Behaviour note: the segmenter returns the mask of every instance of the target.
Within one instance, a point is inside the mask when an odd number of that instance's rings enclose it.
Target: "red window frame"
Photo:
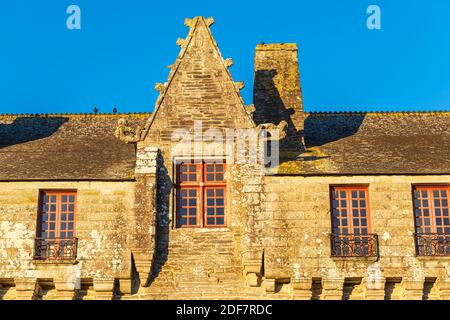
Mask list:
[[[371,232],[370,205],[369,191],[368,186],[331,186],[331,213],[333,234],[342,235],[348,234],[353,235],[355,234],[355,230],[358,230],[359,235],[369,235]],[[334,198],[335,192],[339,193],[337,198]],[[339,202],[338,205],[335,209],[335,201]],[[358,214],[355,218],[354,213],[355,209]],[[361,197],[361,192],[364,192],[365,197]],[[365,201],[365,205],[361,205],[361,201]],[[357,194],[355,199],[354,195],[355,191]],[[345,193],[345,197],[341,195]],[[339,212],[339,216],[335,214]],[[365,233],[361,232],[364,230],[366,231]],[[342,202],[345,201],[345,206]],[[347,233],[342,231],[347,230]],[[356,201],[356,208],[354,202]]]
[[[439,234],[447,236],[450,236],[450,186],[426,186],[418,185],[413,187],[413,198],[415,229],[416,233],[427,234]]]
[[[41,190],[39,196],[38,224],[37,231],[37,237],[43,239],[74,239],[76,235],[77,196],[77,192],[72,190]]]
[[[178,160],[174,162],[175,168],[175,220],[177,228],[198,228],[202,227],[213,228],[221,228],[227,226],[226,204],[226,189],[227,185],[226,176],[226,164],[225,160],[200,160],[193,159],[189,160]]]
[[[331,256],[336,257],[378,257],[378,236],[371,233],[370,204],[369,191],[368,186],[331,186],[330,191],[332,232],[330,236],[331,244]]]

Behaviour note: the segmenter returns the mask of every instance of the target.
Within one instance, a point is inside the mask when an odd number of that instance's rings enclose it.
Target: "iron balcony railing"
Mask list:
[[[364,235],[359,235],[351,234],[343,235],[331,234],[331,253],[333,257],[379,257],[378,242],[378,235],[374,234]]]
[[[443,256],[450,255],[450,235],[441,234],[433,233],[416,233],[414,234],[416,246],[416,255],[421,256]]]
[[[75,259],[77,255],[78,239],[76,238],[65,239],[59,238],[46,239],[44,238],[35,238],[35,259],[40,260],[71,260]]]

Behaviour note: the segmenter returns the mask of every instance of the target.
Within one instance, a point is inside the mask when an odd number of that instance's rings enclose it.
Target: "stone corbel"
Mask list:
[[[403,279],[401,283],[401,285],[403,288],[403,295],[401,299],[404,300],[422,300],[423,298],[423,292],[425,279]]]
[[[72,300],[76,298],[76,285],[75,281],[69,281],[66,279],[54,279],[53,283],[54,281],[55,288],[57,292],[57,296],[58,300]]]
[[[120,278],[119,281],[119,288],[121,295],[130,295],[132,292],[132,279],[130,278]]]
[[[139,275],[139,279],[141,287],[146,287],[149,281],[152,269],[153,256],[154,250],[138,249],[134,249],[132,250],[135,263],[136,270]]]
[[[261,261],[256,261],[252,263],[248,261],[245,264],[245,271],[247,283],[250,287],[260,287],[261,285],[262,279],[261,268],[262,270],[262,265]]]
[[[302,279],[297,279],[292,282],[292,286],[294,290],[294,299],[303,300],[310,300],[312,296],[312,280],[310,277],[309,279],[305,278],[300,278]]]
[[[14,278],[16,293],[16,299],[19,300],[37,300],[39,294],[40,288],[38,284],[37,279],[33,278]]]
[[[362,289],[363,287],[364,296],[365,300],[384,300],[385,296],[385,287],[386,279],[383,277],[378,277],[374,278],[373,277],[369,278],[364,278],[361,284]]]
[[[140,141],[141,139],[142,131],[142,127],[137,125],[136,129],[132,128],[133,127],[128,126],[128,121],[123,118],[118,120],[118,125],[116,128],[115,133],[115,137],[120,140],[126,143],[135,143]]]
[[[437,287],[437,292],[439,296],[440,300],[450,300],[450,279],[446,278],[438,278],[435,284],[436,289]]]
[[[112,300],[114,296],[115,284],[115,279],[94,279],[93,284],[94,289],[95,293],[95,300]]]
[[[322,294],[321,296],[323,300],[342,300],[343,293],[344,279],[342,278],[337,278],[333,279],[329,278],[327,278],[322,280]]]

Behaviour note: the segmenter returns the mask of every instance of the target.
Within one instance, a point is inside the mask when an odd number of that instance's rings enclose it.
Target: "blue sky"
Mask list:
[[[110,112],[115,105],[120,112],[141,112],[152,111],[157,97],[153,84],[166,81],[169,70],[167,66],[173,63],[180,49],[175,43],[177,38],[186,36],[188,29],[183,24],[184,18],[198,15],[213,16],[217,22],[211,27],[224,58],[232,57],[235,63],[231,70],[234,80],[245,82],[246,88],[242,91],[245,102],[252,103],[253,57],[255,45],[260,42],[298,42],[301,79],[306,111],[436,110],[450,108],[450,0],[378,0],[254,1],[160,1],[138,0],[117,1],[109,0],[17,0],[3,2],[0,6],[0,113],[32,113],[91,112],[95,105],[102,112]],[[81,7],[82,14],[82,30],[68,30],[66,26],[66,8],[73,3]],[[382,29],[374,31],[366,28],[366,9],[371,3],[380,6],[382,14]]]

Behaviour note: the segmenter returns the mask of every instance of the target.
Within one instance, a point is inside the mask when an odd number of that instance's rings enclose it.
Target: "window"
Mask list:
[[[40,194],[37,235],[36,244],[35,259],[59,260],[64,259],[74,259],[76,256],[77,240],[75,237],[76,192],[70,191],[41,191]]]
[[[331,243],[333,256],[378,256],[377,236],[370,233],[370,227],[368,187],[331,187],[332,226]]]
[[[226,164],[224,160],[210,161],[198,161],[191,160],[177,162],[175,166],[176,174],[176,189],[175,193],[176,197],[176,227],[222,227],[226,225],[225,213],[226,199]]]
[[[416,241],[416,253],[419,255],[450,255],[450,226],[449,203],[450,186],[416,186],[413,191],[415,224],[416,231],[415,235]]]

